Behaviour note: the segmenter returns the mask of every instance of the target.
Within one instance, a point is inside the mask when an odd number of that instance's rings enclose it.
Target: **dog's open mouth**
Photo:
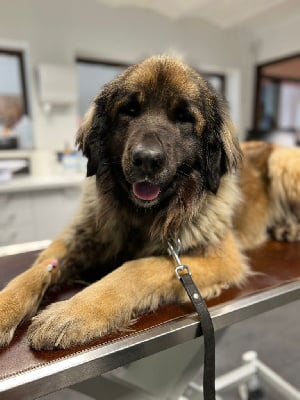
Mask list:
[[[161,190],[160,186],[149,182],[144,181],[142,182],[137,182],[133,184],[132,188],[134,196],[140,200],[147,201],[152,201],[158,198],[159,194],[160,194]]]

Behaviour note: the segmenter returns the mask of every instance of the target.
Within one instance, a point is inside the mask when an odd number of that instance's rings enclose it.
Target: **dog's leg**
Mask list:
[[[187,301],[187,297],[181,285],[175,276],[173,260],[168,257],[150,257],[127,262],[99,281],[85,289],[69,300],[56,303],[51,305],[35,317],[29,329],[28,335],[31,346],[36,349],[68,348],[73,345],[87,343],[108,333],[128,327],[134,317],[143,312],[156,309],[161,303],[180,302]],[[188,256],[182,256],[182,262],[190,267],[195,281],[202,293],[206,297],[220,292],[222,288],[232,284],[240,284],[247,274],[248,268],[245,260],[237,248],[233,238],[230,234],[219,248],[206,257]]]
[[[50,270],[47,268],[53,259],[60,259],[65,255],[66,249],[63,241],[54,241],[47,249],[42,252],[32,267],[11,281],[0,293],[0,347],[9,344],[18,325],[23,321],[33,315],[36,311],[48,287],[54,284],[59,280],[61,272],[59,266]]]

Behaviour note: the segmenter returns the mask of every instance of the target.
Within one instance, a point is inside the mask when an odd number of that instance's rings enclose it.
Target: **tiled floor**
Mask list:
[[[240,365],[242,353],[248,350],[254,350],[258,353],[259,359],[300,390],[300,300],[287,305],[235,325],[231,327],[221,339],[218,344],[216,354],[217,375],[222,374]],[[264,386],[265,394],[264,400],[282,400],[282,396]],[[235,400],[239,399],[236,391],[232,391],[222,397],[225,400]]]

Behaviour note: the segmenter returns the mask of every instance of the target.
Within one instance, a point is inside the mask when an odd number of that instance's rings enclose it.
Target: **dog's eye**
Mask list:
[[[176,122],[183,123],[193,123],[195,122],[195,118],[194,116],[189,110],[185,109],[180,109],[175,111],[175,118]]]
[[[128,103],[121,106],[120,111],[119,109],[120,114],[127,115],[125,116],[135,117],[139,115],[140,111],[140,107],[139,103],[135,101],[132,101]]]

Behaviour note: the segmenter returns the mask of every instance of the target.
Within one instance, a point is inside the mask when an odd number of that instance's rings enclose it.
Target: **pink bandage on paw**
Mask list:
[[[57,259],[53,259],[50,264],[47,265],[47,270],[50,272],[55,268],[58,266],[58,261]]]

